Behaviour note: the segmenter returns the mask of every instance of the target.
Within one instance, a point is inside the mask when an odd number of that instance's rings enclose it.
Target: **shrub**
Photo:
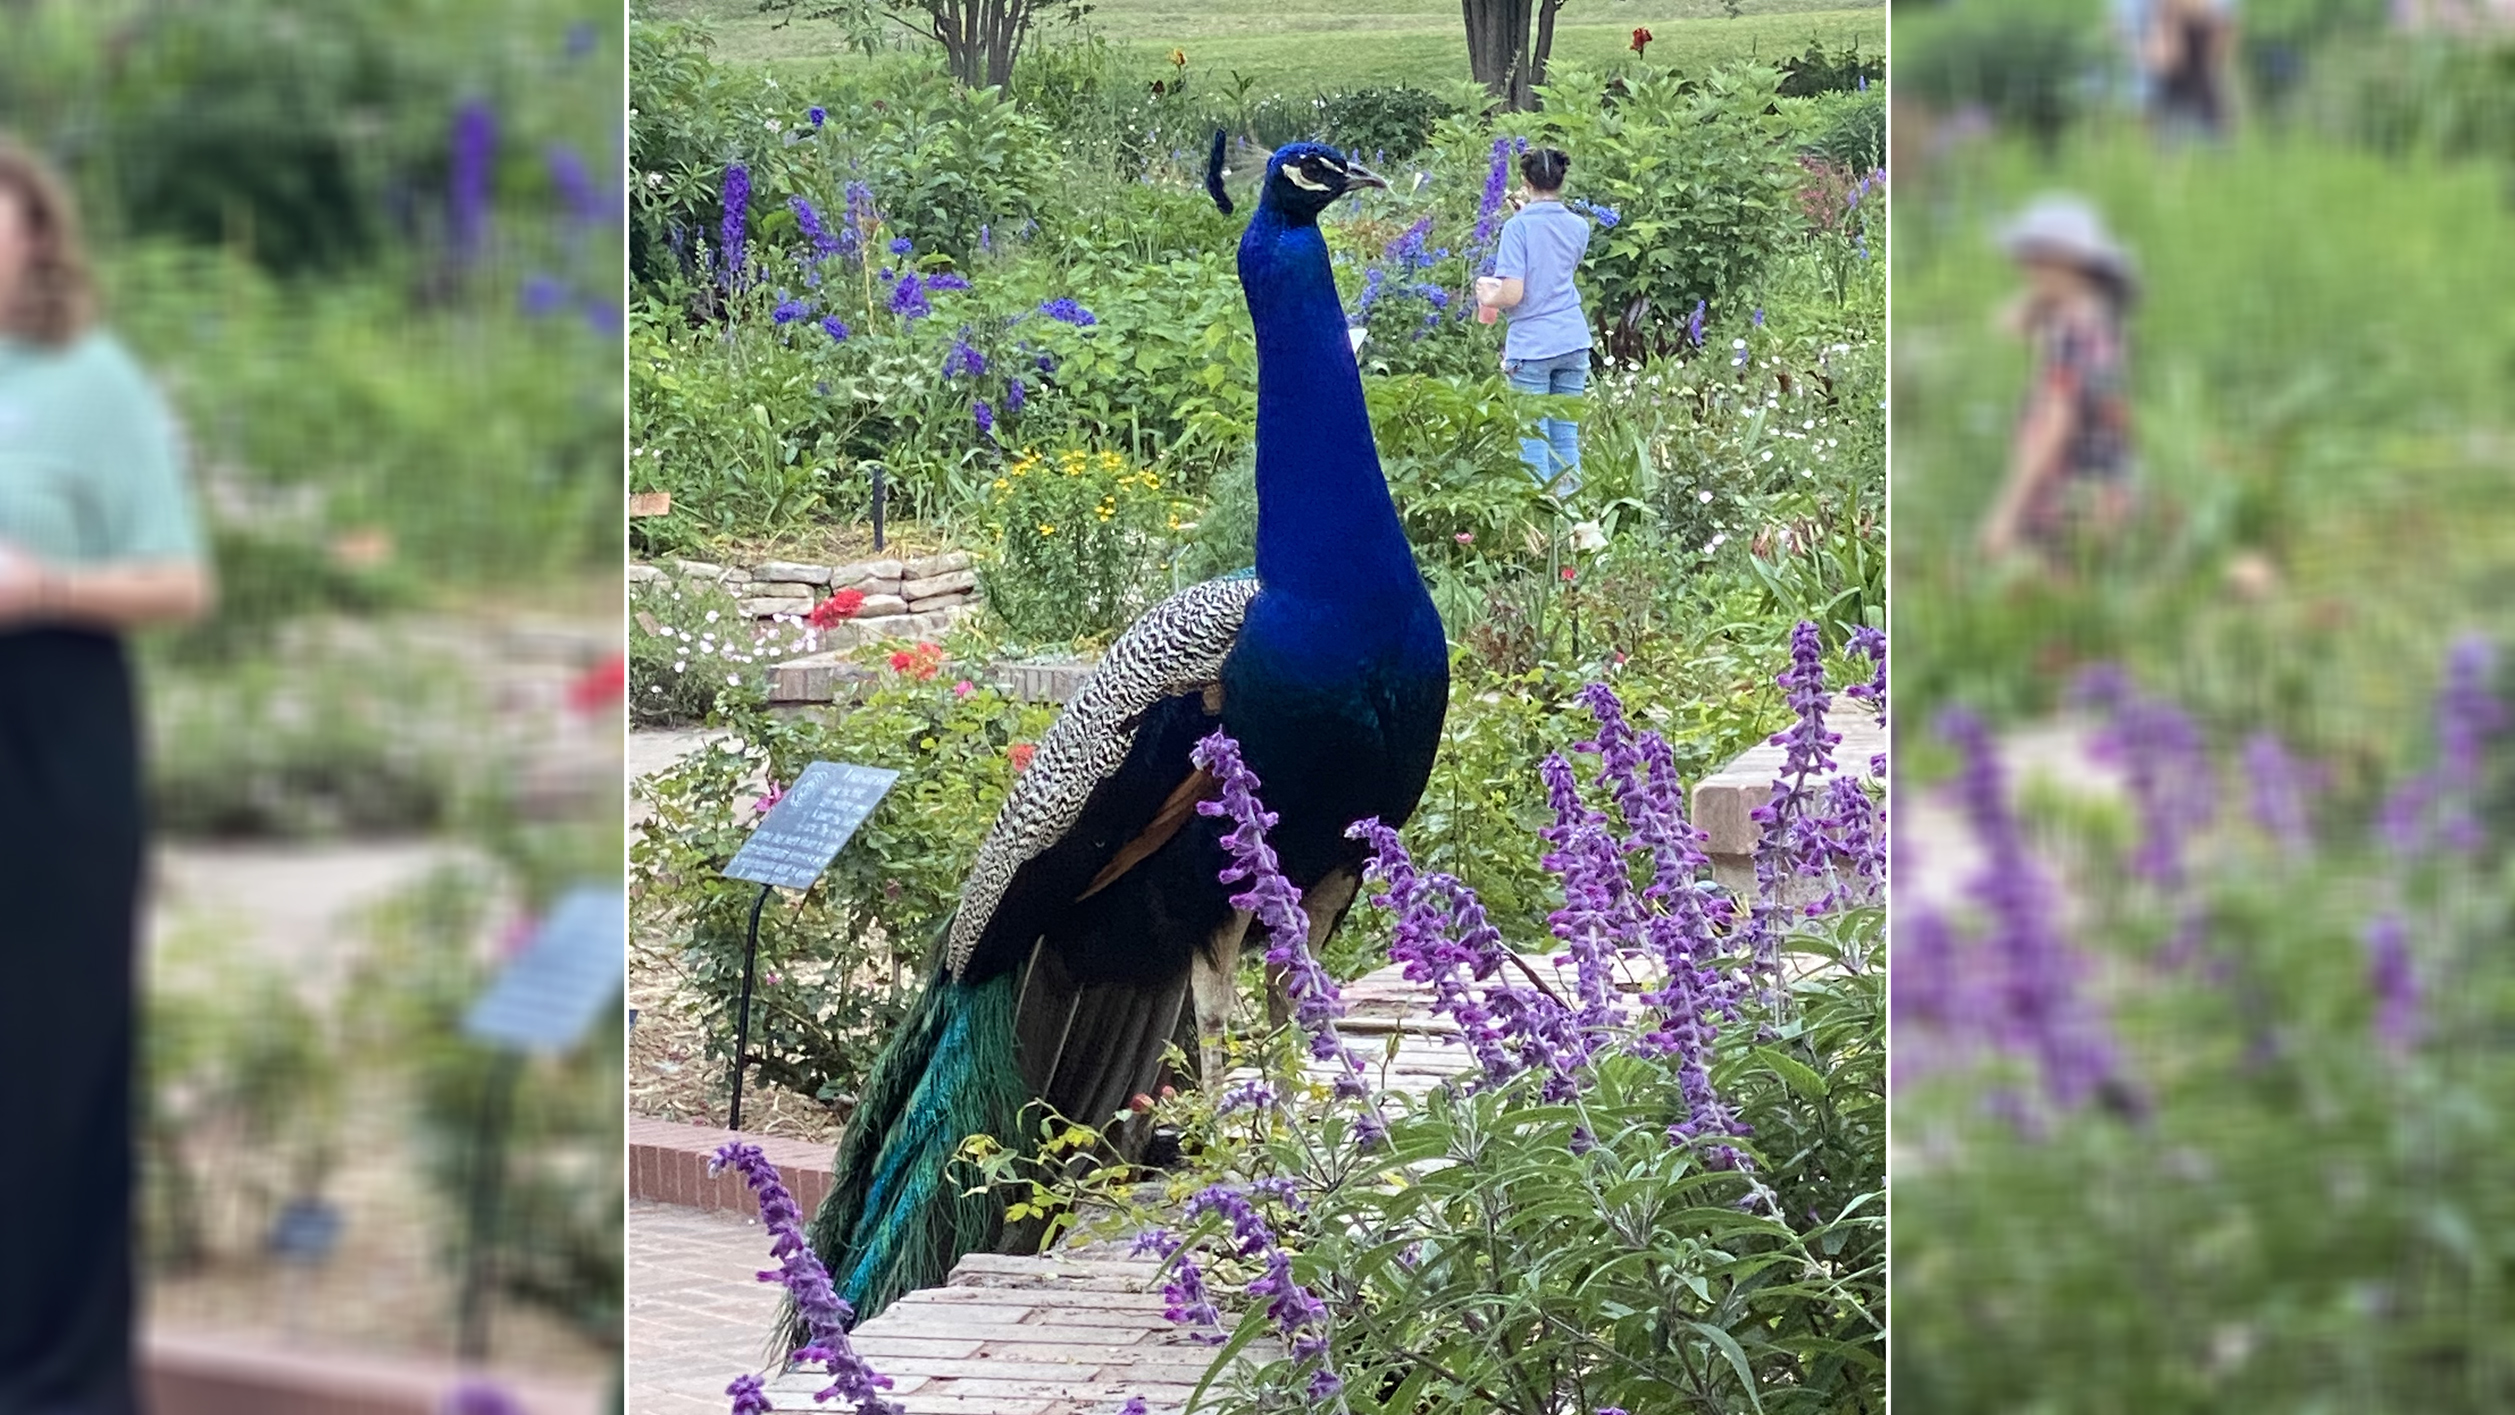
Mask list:
[[[1944,110],[1977,106],[2003,125],[2014,125],[2048,146],[2085,111],[2090,94],[2089,76],[2102,71],[2104,37],[2091,7],[2061,8],[2037,4],[2003,3],[1989,6],[1952,6],[1907,23],[1898,43],[1897,83],[1901,91]]]
[[[1120,454],[1069,449],[1049,455],[1029,451],[1010,460],[983,503],[991,543],[979,570],[987,603],[1018,638],[1036,643],[1110,638],[1168,589],[1167,554],[1182,527],[1183,502],[1163,485],[1161,473],[1132,465]]]
[[[628,662],[628,687],[631,721],[643,726],[682,725],[706,720],[725,694],[754,699],[765,693],[765,665],[812,651],[810,632],[800,624],[761,625],[741,614],[733,596],[713,581],[681,579],[636,586],[632,594]]]
[[[1856,40],[1838,51],[1828,52],[1821,39],[1812,39],[1804,52],[1781,62],[1782,79],[1776,91],[1785,98],[1806,98],[1829,93],[1863,91],[1886,75],[1884,58],[1862,58]]]
[[[1530,122],[1528,136],[1575,154],[1574,181],[1581,195],[1620,214],[1619,222],[1594,234],[1584,268],[1585,292],[1608,349],[1619,359],[1675,348],[1698,301],[1726,310],[1769,270],[1796,234],[1788,209],[1796,181],[1785,121],[1773,107],[1773,70],[1749,66],[1688,78],[1651,70],[1627,72],[1620,93],[1602,99],[1594,81],[1566,72],[1544,90],[1547,111]]]
[[[765,912],[751,1042],[759,1080],[844,1108],[871,1060],[905,1011],[907,992],[922,981],[927,951],[956,905],[966,868],[1017,768],[1013,747],[1038,740],[1052,712],[966,682],[944,654],[911,652],[834,721],[771,715],[748,703],[729,703],[719,720],[734,733],[640,786],[655,814],[630,852],[641,929],[661,934],[718,1059],[730,1055],[749,913],[759,889],[721,875],[755,821],[741,786],[762,770],[772,783],[790,783],[815,759],[900,769],[903,776],[809,893]]]

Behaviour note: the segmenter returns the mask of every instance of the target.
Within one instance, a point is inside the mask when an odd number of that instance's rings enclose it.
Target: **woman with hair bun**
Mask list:
[[[1502,229],[1492,275],[1476,282],[1481,305],[1508,314],[1502,365],[1511,387],[1521,392],[1576,397],[1585,391],[1592,344],[1590,326],[1573,278],[1587,249],[1591,221],[1565,207],[1561,197],[1571,160],[1559,149],[1535,146],[1522,156],[1523,202]],[[1577,421],[1548,417],[1540,422],[1543,438],[1522,438],[1522,455],[1535,481],[1559,498],[1569,498],[1580,486]]]

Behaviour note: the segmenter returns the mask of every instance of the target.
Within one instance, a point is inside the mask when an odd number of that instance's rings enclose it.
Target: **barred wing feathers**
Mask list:
[[[1259,584],[1253,576],[1237,576],[1197,583],[1151,608],[1121,635],[1045,735],[973,862],[947,940],[947,968],[959,980],[1021,870],[1064,838],[1081,818],[1095,790],[1127,762],[1143,714],[1166,699],[1201,691],[1212,694]],[[1183,785],[1154,817],[1154,828],[1175,827],[1190,793]],[[1107,883],[1106,871],[1090,885],[1095,890]]]

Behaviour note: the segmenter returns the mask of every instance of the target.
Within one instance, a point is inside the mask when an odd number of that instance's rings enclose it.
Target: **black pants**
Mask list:
[[[129,667],[120,640],[91,632],[0,631],[0,1398],[0,1415],[130,1415],[138,1409],[133,1362],[135,1147],[133,1133],[138,898],[143,869],[143,808],[137,726]]]

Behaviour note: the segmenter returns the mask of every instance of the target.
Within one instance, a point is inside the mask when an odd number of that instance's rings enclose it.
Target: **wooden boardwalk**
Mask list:
[[[1157,1263],[1114,1255],[1054,1253],[1032,1258],[971,1254],[956,1264],[947,1284],[905,1296],[852,1334],[859,1355],[895,1382],[891,1394],[913,1415],[1113,1415],[1129,1397],[1142,1396],[1151,1412],[1181,1412],[1213,1360],[1214,1348],[1197,1343],[1165,1317]],[[798,1372],[772,1380],[767,1389],[777,1411],[828,1411],[812,1399],[827,1377]]]

